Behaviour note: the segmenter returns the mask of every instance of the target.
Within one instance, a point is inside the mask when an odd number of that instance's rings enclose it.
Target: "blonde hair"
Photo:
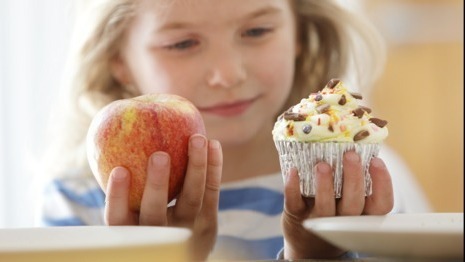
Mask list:
[[[336,1],[328,0],[321,1],[315,0],[294,0],[299,40],[302,46],[302,51],[296,62],[296,70],[293,91],[288,101],[288,105],[294,104],[302,98],[323,88],[331,78],[340,78],[352,84],[348,85],[360,91],[366,92],[382,72],[385,58],[385,44],[381,37],[372,24],[358,14],[353,13],[342,7]]]
[[[126,29],[135,13],[137,0],[90,0],[88,6],[81,9],[82,15],[78,16],[77,26],[71,49],[75,51],[69,61],[67,79],[67,90],[62,108],[66,108],[59,118],[64,127],[53,127],[60,133],[52,136],[60,140],[55,140],[45,161],[48,174],[53,176],[66,175],[77,173],[91,174],[86,158],[85,139],[87,129],[94,114],[109,102],[138,95],[137,91],[122,85],[111,75],[110,62],[117,55]],[[375,30],[358,16],[341,7],[333,0],[291,0],[296,13],[298,40],[301,44],[301,52],[296,61],[296,70],[293,90],[286,104],[286,108],[313,92],[319,91],[332,77],[344,79],[355,76],[358,86],[365,87],[371,85],[380,72],[384,53],[383,44]]]

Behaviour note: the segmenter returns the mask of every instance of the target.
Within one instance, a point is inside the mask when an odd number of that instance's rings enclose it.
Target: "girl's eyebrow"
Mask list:
[[[245,20],[254,18],[267,15],[272,15],[281,13],[282,11],[281,9],[271,6],[270,6],[258,10],[246,15],[244,18]]]
[[[263,16],[279,14],[282,13],[282,10],[278,8],[270,6],[271,7],[266,7],[252,12],[244,16],[241,20],[247,20],[252,19]],[[193,25],[192,23],[186,22],[173,22],[165,25],[164,25],[156,30],[157,32],[166,31],[179,29],[183,29],[185,28]]]
[[[165,25],[156,30],[157,31],[161,32],[162,31],[167,31],[171,30],[182,29],[187,27],[193,24],[186,22],[174,22]]]

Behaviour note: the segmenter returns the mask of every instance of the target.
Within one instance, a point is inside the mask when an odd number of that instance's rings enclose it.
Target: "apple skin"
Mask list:
[[[131,177],[129,206],[132,211],[139,211],[146,180],[148,162],[150,155],[157,151],[163,151],[169,154],[171,159],[168,198],[168,202],[174,199],[181,191],[183,184],[188,162],[188,146],[189,138],[194,134],[206,135],[204,123],[200,113],[191,102],[180,96],[169,94],[148,94],[128,99],[116,100],[100,110],[93,119],[88,131],[86,141],[88,159],[91,169],[101,188],[106,191],[109,175],[113,168],[121,166],[129,170]]]

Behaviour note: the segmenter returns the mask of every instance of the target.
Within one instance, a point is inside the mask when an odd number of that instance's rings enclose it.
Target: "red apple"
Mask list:
[[[139,211],[146,180],[148,160],[151,154],[157,151],[164,151],[170,155],[171,161],[169,184],[168,201],[173,200],[179,193],[183,184],[188,162],[188,142],[191,135],[206,133],[203,121],[199,111],[191,102],[179,96],[167,94],[149,94],[133,98],[114,101],[100,110],[93,119],[87,134],[87,150],[88,160],[92,171],[102,189],[106,190],[110,173],[114,167],[121,166],[127,168],[131,175],[129,203],[131,210]]]

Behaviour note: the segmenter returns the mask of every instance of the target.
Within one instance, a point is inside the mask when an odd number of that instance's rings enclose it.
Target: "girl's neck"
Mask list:
[[[223,147],[224,162],[223,167],[222,182],[231,182],[243,179],[261,176],[278,172],[280,171],[278,154],[272,138],[271,129],[263,129],[267,131],[256,135],[254,139],[251,141],[242,145],[233,147]]]

